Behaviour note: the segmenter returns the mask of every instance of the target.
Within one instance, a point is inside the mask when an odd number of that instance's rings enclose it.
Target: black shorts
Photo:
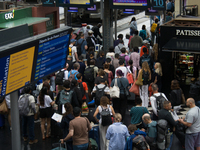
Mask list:
[[[39,112],[40,110],[40,118],[51,118],[52,114],[52,108],[50,107],[46,107],[48,108],[40,108]]]

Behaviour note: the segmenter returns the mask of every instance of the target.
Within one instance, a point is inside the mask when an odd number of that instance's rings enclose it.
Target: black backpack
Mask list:
[[[103,64],[104,66],[105,60],[105,58],[103,56],[101,60],[100,58],[102,57],[99,57],[96,61],[96,66],[100,69],[104,69]]]
[[[132,139],[132,146],[133,148],[137,148],[139,150],[145,150],[149,149],[149,145],[147,143],[145,139],[142,135],[137,135],[136,137]]]
[[[123,55],[125,56],[119,56],[119,60],[123,60],[124,62],[125,67],[126,65],[125,57],[128,55]]]
[[[145,85],[149,84],[149,72],[147,71],[142,70],[142,73],[143,85]]]
[[[110,113],[109,109],[110,106],[107,107],[109,108],[104,109],[103,108],[101,105],[102,111],[100,114],[102,119],[101,125],[103,126],[107,126],[111,124],[112,124],[111,114]]]
[[[151,62],[151,56],[149,54],[148,56],[144,56],[140,57],[143,58],[141,60],[141,64],[146,61],[148,64],[150,69],[152,69]]]
[[[85,92],[81,81],[80,84],[79,82],[77,88],[81,91],[82,97],[83,98],[85,94]]]
[[[80,43],[77,42],[77,46],[76,44],[77,48],[77,53],[79,57],[82,53],[81,52],[81,47],[83,43],[85,40],[81,40],[83,41]]]
[[[98,88],[98,86],[96,86],[96,90],[95,99],[95,103],[97,106],[100,105],[100,100],[102,96],[105,96],[105,92],[104,91],[107,86],[106,85],[102,88]]]
[[[163,107],[164,100],[165,101],[167,100],[162,96],[161,92],[159,96],[152,95],[156,98],[157,110],[157,112],[161,110]]]
[[[190,97],[194,99],[196,101],[200,101],[200,85],[199,80],[198,82],[194,82],[196,83],[190,85],[189,96]]]
[[[62,85],[63,84],[64,72],[66,70],[61,71],[60,69],[59,74],[58,72],[55,78],[55,84],[58,85]]]
[[[94,67],[90,67],[90,65],[86,70],[85,68],[84,75],[84,79],[88,82],[94,82]]]

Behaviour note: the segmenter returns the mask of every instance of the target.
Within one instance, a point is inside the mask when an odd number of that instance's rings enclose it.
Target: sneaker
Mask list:
[[[24,142],[25,142],[29,139],[27,137],[23,137]]]
[[[31,140],[30,139],[29,144],[34,144],[38,142],[38,139],[33,139],[35,140]]]

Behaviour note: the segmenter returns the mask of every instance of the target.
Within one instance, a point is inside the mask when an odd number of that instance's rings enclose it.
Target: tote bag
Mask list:
[[[139,86],[135,84],[136,82],[136,80],[129,90],[129,92],[136,94],[134,95],[139,95]]]
[[[138,78],[135,83],[136,85],[141,86],[143,85],[142,76],[143,73],[141,72],[139,77]]]
[[[120,90],[117,84],[117,79],[115,79],[115,81],[114,86],[110,88],[110,97],[113,98],[119,98],[120,96]]]

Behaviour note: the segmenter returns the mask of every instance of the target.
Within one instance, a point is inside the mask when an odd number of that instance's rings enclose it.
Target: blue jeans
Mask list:
[[[32,116],[22,116],[22,127],[23,137],[27,138],[28,137],[27,132],[27,125],[29,128],[29,138],[30,140],[34,140],[35,137],[34,132],[34,115],[30,115]]]
[[[88,143],[80,145],[73,145],[73,150],[87,150],[88,146]]]
[[[170,137],[170,143],[168,148],[166,148],[166,150],[170,150],[171,146],[172,146],[173,138],[173,132],[172,135]]]

